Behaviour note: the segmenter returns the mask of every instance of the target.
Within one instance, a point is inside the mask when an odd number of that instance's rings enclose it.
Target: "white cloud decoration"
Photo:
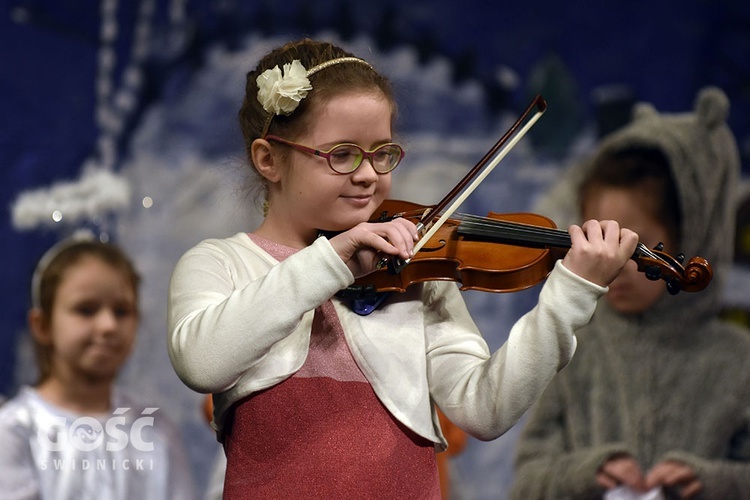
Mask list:
[[[130,183],[120,175],[106,170],[99,169],[84,172],[79,180],[58,182],[48,187],[31,190],[21,193],[12,205],[12,223],[17,230],[28,230],[46,226],[56,226],[57,224],[76,225],[96,219],[110,213],[122,211],[130,205]]]

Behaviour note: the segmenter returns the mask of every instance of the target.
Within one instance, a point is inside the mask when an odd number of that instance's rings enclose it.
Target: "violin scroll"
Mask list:
[[[661,251],[664,245],[660,244],[650,250],[640,242],[632,259],[637,263],[639,271],[643,272],[648,279],[653,280],[663,279],[666,283],[668,292],[673,295],[682,290],[689,292],[699,292],[706,288],[713,278],[713,271],[707,260],[701,257],[692,257],[683,268],[684,254],[679,254],[675,258]]]

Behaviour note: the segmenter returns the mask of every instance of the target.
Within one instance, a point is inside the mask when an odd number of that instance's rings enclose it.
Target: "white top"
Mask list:
[[[506,343],[492,355],[469,314],[456,283],[435,281],[412,286],[404,293],[393,293],[380,308],[367,316],[356,315],[342,299],[332,298],[352,355],[384,406],[404,425],[443,448],[445,444],[432,403],[437,404],[448,418],[478,439],[494,439],[511,427],[540,395],[556,372],[569,362],[576,347],[575,330],[589,322],[598,298],[608,290],[579,277],[557,263],[540,293],[539,303],[513,326]],[[215,394],[214,426],[220,435],[226,410],[235,402],[252,393],[275,385],[302,367],[307,354],[314,309],[355,281],[350,271],[323,236],[280,263],[252,242],[248,234],[240,233],[229,238],[205,240],[187,252],[177,264],[170,283],[168,351],[176,371],[183,382],[196,391]]]
[[[85,417],[47,403],[34,388],[23,386],[17,395],[0,407],[0,498],[4,500],[17,499],[96,500],[179,500],[196,498],[192,477],[178,431],[158,408],[137,406],[119,394],[113,398],[113,413]]]

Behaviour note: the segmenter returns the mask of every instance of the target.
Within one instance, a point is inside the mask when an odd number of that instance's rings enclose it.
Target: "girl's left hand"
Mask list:
[[[570,226],[568,231],[570,235],[572,244],[570,249],[563,260],[563,264],[567,269],[585,279],[601,286],[608,286],[617,277],[633,254],[638,242],[638,235],[629,229],[621,228],[615,220],[602,221],[588,220],[581,226],[574,225]]]
[[[346,231],[331,238],[330,242],[334,249],[350,269],[355,278],[368,274],[375,270],[379,253],[397,256],[405,260],[413,256],[412,250],[415,242],[419,239],[415,224],[404,218],[396,218],[388,222],[378,223],[363,222]]]

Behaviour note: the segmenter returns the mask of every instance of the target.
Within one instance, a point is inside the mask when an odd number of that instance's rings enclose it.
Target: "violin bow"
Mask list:
[[[484,156],[444,198],[424,214],[417,225],[417,229],[421,232],[427,229],[413,249],[416,254],[424,245],[440,228],[443,224],[458,208],[509,152],[524,136],[546,110],[547,104],[542,95],[537,95],[518,119]],[[395,272],[400,271],[411,259],[403,261],[399,259],[394,263],[392,258],[391,262]],[[536,107],[536,112],[529,118],[529,116]],[[435,219],[440,214],[439,218]]]

